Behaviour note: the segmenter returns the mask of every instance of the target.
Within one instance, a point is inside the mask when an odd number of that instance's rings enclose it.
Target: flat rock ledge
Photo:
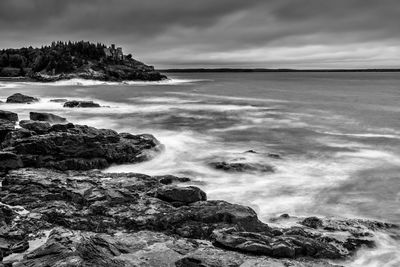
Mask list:
[[[159,142],[154,136],[147,134],[134,135],[127,133],[118,133],[112,130],[106,129],[99,129],[92,127],[81,125],[76,125],[71,123],[65,124],[54,124],[52,125],[48,122],[25,120],[19,122],[20,128],[15,128],[15,121],[0,120],[0,153],[4,153],[0,159],[0,171],[6,171],[12,168],[9,166],[36,167],[40,167],[53,168],[61,170],[79,170],[100,169],[108,167],[112,164],[133,163],[140,162],[148,159],[163,148]]]
[[[342,260],[352,256],[361,247],[374,247],[373,231],[379,229],[383,231],[397,226],[382,223],[358,220],[336,221],[313,217],[299,220],[296,226],[286,228],[272,227],[260,221],[255,211],[248,207],[217,200],[206,200],[206,194],[200,189],[192,186],[186,187],[176,184],[188,178],[153,176],[131,173],[103,173],[99,171],[61,171],[46,169],[27,168],[10,171],[2,177],[0,192],[0,258],[5,266],[271,266],[335,266],[328,263],[327,259]],[[29,241],[42,238],[43,242],[31,248]]]

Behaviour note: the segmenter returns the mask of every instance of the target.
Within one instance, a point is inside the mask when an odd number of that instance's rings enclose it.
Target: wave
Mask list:
[[[335,132],[317,131],[320,133],[329,135],[342,136],[347,136],[365,138],[387,138],[400,139],[400,135],[386,134],[381,134],[367,133],[359,134],[343,133]]]
[[[22,84],[40,85],[57,86],[98,86],[103,85],[120,86],[129,85],[136,86],[159,85],[176,85],[192,83],[204,81],[208,81],[210,80],[198,79],[178,79],[172,78],[159,81],[129,81],[115,82],[95,80],[84,79],[78,78],[73,79],[56,81],[47,83],[35,82],[15,82]]]

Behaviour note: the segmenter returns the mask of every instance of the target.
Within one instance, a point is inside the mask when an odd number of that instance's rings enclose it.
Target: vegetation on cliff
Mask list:
[[[154,68],[132,58],[132,54],[124,55],[121,48],[115,48],[115,44],[110,47],[100,43],[96,44],[84,41],[74,42],[62,42],[54,42],[49,46],[43,46],[40,48],[26,47],[18,49],[6,49],[0,50],[0,77],[27,77],[44,81],[52,81],[60,79],[80,78],[117,81],[128,80],[163,80],[165,76],[154,70]]]

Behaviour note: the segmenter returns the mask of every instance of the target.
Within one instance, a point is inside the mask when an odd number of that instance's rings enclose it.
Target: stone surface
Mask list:
[[[72,108],[87,108],[100,107],[100,105],[91,101],[82,101],[72,100],[74,101],[69,101],[65,102],[63,106],[65,107]]]
[[[35,121],[44,121],[52,123],[64,123],[67,121],[66,118],[64,118],[60,116],[54,114],[41,112],[30,112],[30,120]]]
[[[219,162],[213,162],[209,163],[210,166],[218,170],[229,172],[274,172],[274,168],[272,166],[268,165],[258,164],[254,163],[250,163],[234,162],[230,163],[228,162],[223,161]]]
[[[50,123],[46,122],[37,121],[27,120],[22,120],[18,123],[21,127],[30,131],[32,131],[38,134],[43,134],[47,133],[50,129],[51,127]]]
[[[14,122],[18,121],[18,114],[8,111],[0,110],[0,120],[4,120],[12,122]]]
[[[151,135],[132,135],[128,134],[120,135],[114,131],[105,129],[98,129],[86,126],[70,124],[56,124],[51,126],[46,122],[21,121],[20,124],[27,132],[20,129],[13,130],[11,126],[4,131],[1,146],[4,151],[12,152],[20,157],[25,167],[49,167],[63,170],[74,169],[89,169],[104,168],[114,163],[133,163],[142,161],[151,158],[154,153],[162,148],[161,144]]]
[[[17,93],[8,97],[6,101],[8,103],[30,103],[39,101],[39,99],[34,97],[29,96],[18,93]]]
[[[199,201],[203,201],[207,200],[205,192],[196,187],[191,186],[187,187],[164,186],[164,187],[159,188],[156,192],[156,197],[162,200],[173,203],[176,205],[186,205],[195,202]]]
[[[115,264],[122,266],[126,264],[143,260],[139,256],[149,259],[149,266],[161,266],[167,262],[173,262],[179,264],[201,264],[208,266],[226,266],[235,262],[239,265],[268,262],[279,264],[293,263],[295,267],[302,263],[295,260],[274,260],[270,258],[297,258],[308,257],[310,264],[328,264],[314,259],[345,259],[351,256],[361,247],[374,247],[373,229],[390,229],[397,226],[377,222],[354,220],[323,220],[322,226],[316,229],[299,224],[285,228],[271,227],[257,219],[257,215],[251,208],[218,200],[204,201],[201,193],[198,201],[179,206],[174,205],[169,199],[165,201],[156,197],[159,192],[163,192],[167,189],[172,191],[174,198],[187,199],[186,189],[195,192],[202,192],[199,188],[190,187],[166,186],[160,182],[159,178],[136,173],[115,174],[96,171],[71,171],[65,172],[46,169],[21,169],[11,171],[4,177],[0,194],[0,202],[13,207],[22,207],[25,212],[5,211],[12,215],[3,216],[7,222],[0,225],[0,237],[7,241],[7,249],[17,242],[9,236],[17,231],[18,241],[28,240],[44,231],[54,229],[47,243],[38,249],[29,253],[20,263],[29,266],[40,266],[38,262],[45,262],[51,265],[64,263],[65,259],[90,264]],[[147,250],[142,249],[130,250],[138,247],[130,242],[138,242],[141,233],[148,233],[141,243],[151,247]],[[170,245],[179,245],[175,252],[165,251],[164,238],[175,241]],[[19,250],[26,249],[22,246],[18,245]]]
[[[1,152],[0,150],[0,171],[4,171],[8,170],[15,169],[23,167],[22,161],[20,158],[20,157],[13,153],[7,152]]]
[[[51,99],[50,102],[60,103],[64,103],[68,101],[68,99],[58,98],[56,99]]]

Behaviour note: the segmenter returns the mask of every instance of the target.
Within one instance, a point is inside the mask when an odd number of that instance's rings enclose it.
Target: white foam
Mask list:
[[[174,85],[187,84],[199,82],[204,81],[210,81],[203,79],[167,79],[159,81],[128,81],[116,82],[106,81],[94,80],[75,78],[73,79],[56,81],[54,82],[42,83],[44,82],[15,82],[14,84],[19,85],[17,84],[24,85],[35,85],[58,86],[84,86],[82,87],[91,86],[98,86],[102,85],[117,86],[125,86],[129,85],[134,86],[160,85]]]

